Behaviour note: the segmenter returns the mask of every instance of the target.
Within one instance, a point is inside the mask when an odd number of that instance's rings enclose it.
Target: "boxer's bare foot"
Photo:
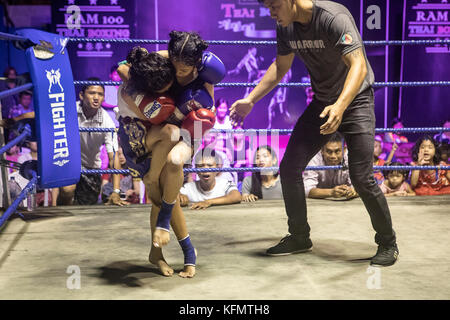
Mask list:
[[[193,278],[195,276],[195,272],[196,270],[195,266],[191,266],[189,265],[184,267],[184,270],[179,273],[179,276],[183,278]]]
[[[170,240],[170,233],[165,230],[160,229],[156,229],[153,234],[153,238],[152,240],[153,246],[161,248],[166,245],[167,245]]]
[[[163,257],[161,249],[159,248],[152,247],[152,248],[149,255],[149,262],[157,266],[161,272],[163,276],[169,277],[173,275],[174,271],[167,263]]]
[[[188,266],[184,266],[184,270],[179,273],[179,276],[183,278],[192,278],[194,277],[196,272],[196,268],[195,266],[187,265]],[[196,257],[197,257],[197,250],[195,249],[194,248]]]

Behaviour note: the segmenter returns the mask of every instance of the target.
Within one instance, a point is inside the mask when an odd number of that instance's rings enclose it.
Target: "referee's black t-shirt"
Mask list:
[[[368,67],[368,73],[361,88],[360,93],[369,88],[374,82],[374,73],[368,61],[362,41],[354,20],[350,12],[343,5],[330,1],[313,0],[314,5],[312,20],[308,26],[295,22],[286,27],[277,26],[277,55],[284,55],[295,53],[304,63],[310,75],[313,90],[318,100],[334,103],[338,98],[343,88],[349,68],[343,62],[342,56],[362,47],[365,55]]]

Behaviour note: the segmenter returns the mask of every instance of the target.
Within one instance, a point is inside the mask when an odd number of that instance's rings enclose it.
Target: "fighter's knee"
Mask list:
[[[180,142],[170,151],[167,157],[167,162],[169,165],[177,168],[181,167],[190,160],[191,152],[191,148],[186,144],[182,142]]]
[[[177,143],[179,141],[180,137],[180,128],[174,125],[170,124],[166,124],[162,129],[161,133],[163,140],[169,142],[173,143]]]

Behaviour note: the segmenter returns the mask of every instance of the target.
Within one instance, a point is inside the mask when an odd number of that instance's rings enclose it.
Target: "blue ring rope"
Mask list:
[[[292,133],[293,129],[212,129],[208,132],[213,133],[227,133],[242,134],[249,133],[253,134],[260,133],[275,133],[287,135]],[[399,129],[391,128],[379,128],[375,129],[375,133],[386,133],[390,132],[403,133],[436,133],[450,131],[450,128],[436,127],[429,128],[397,128]],[[78,128],[80,132],[117,132],[119,128],[93,128],[86,127],[82,128]]]
[[[450,44],[450,40],[446,39],[441,39],[437,40],[391,40],[369,41],[363,41],[364,45],[369,46],[401,46],[412,45],[410,46],[419,45],[445,45]],[[168,44],[168,40],[135,39],[111,39],[99,38],[73,37],[71,38],[67,38],[69,42],[92,42],[115,43],[130,43],[153,44]],[[208,40],[207,43],[211,45],[276,45],[277,41],[263,41],[241,40]],[[30,40],[24,37],[7,33],[0,33],[0,40],[17,41],[25,42]]]
[[[0,155],[1,155],[17,144],[21,142],[29,136],[31,135],[31,129],[29,125],[27,123],[19,136],[10,141],[0,149]]]
[[[450,86],[450,81],[418,81],[414,82],[377,82],[373,84],[373,87],[418,87],[441,86]],[[74,85],[82,86],[87,85],[117,86],[121,84],[121,81],[74,81]],[[227,88],[240,87],[256,87],[258,83],[220,83],[214,86],[217,87],[223,87]],[[309,87],[312,85],[309,83],[280,83],[276,86],[281,87]]]
[[[225,168],[187,168],[182,170],[186,173],[209,172],[250,172],[275,171],[279,171],[279,167],[255,168],[254,167],[248,168],[237,168],[227,167]],[[373,169],[374,171],[397,170],[450,170],[450,166],[374,166]],[[107,170],[95,169],[88,170],[81,170],[82,174],[90,175],[105,174],[126,174],[130,173],[129,170],[123,169],[111,169]],[[348,167],[344,166],[312,166],[310,167],[306,167],[304,171],[336,170],[348,170]]]
[[[27,84],[11,89],[0,92],[0,99],[7,98],[5,97],[11,96],[26,90],[33,88],[33,84],[31,83],[27,83]]]

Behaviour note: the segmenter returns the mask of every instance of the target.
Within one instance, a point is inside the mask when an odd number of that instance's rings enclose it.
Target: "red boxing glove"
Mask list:
[[[192,139],[201,139],[206,131],[212,129],[215,123],[215,114],[209,110],[204,108],[203,108],[190,112],[185,118],[181,127],[186,130],[190,133]]]
[[[149,122],[155,125],[159,125],[164,121],[174,112],[175,108],[175,103],[172,98],[162,94],[156,97],[148,95],[140,96],[136,99],[136,103],[143,114],[147,119],[148,117]],[[137,100],[141,97],[141,101]]]

